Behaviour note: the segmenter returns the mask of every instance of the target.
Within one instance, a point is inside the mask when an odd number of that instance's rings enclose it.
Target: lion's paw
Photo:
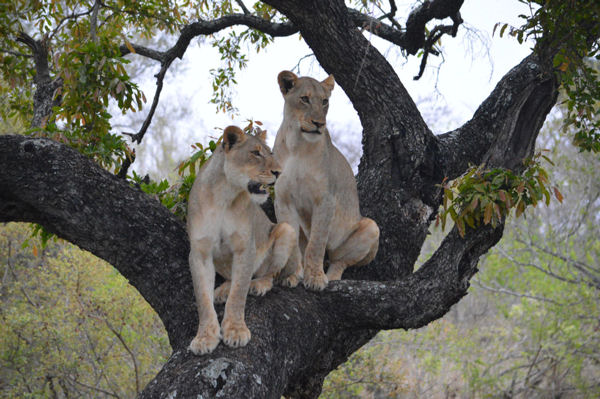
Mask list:
[[[273,285],[273,279],[270,277],[263,278],[255,279],[251,281],[249,291],[251,295],[258,296],[264,296],[268,291],[272,289]]]
[[[215,289],[214,294],[214,303],[219,304],[225,303],[227,299],[230,289],[231,285],[231,281],[226,281],[217,288]]]
[[[231,347],[242,347],[246,345],[249,341],[251,337],[251,334],[244,321],[235,323],[233,322],[229,323],[224,321],[222,324],[222,328],[223,340],[225,344]]]
[[[301,281],[301,277],[297,274],[293,274],[281,280],[280,283],[282,286],[286,286],[292,288],[296,287],[299,283]]]
[[[303,283],[306,288],[312,290],[317,291],[321,291],[326,287],[328,283],[328,277],[323,273],[325,272],[321,271],[316,273],[309,273],[311,274],[305,272]]]
[[[212,352],[216,348],[219,343],[220,339],[220,334],[219,325],[217,324],[197,332],[197,334],[190,344],[189,348],[195,355],[199,355],[206,354]]]

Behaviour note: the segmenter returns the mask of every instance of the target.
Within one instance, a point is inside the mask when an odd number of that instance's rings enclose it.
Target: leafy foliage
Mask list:
[[[474,229],[482,224],[486,225],[490,224],[494,227],[503,222],[514,207],[516,217],[520,217],[528,206],[536,206],[540,201],[549,206],[552,194],[561,202],[563,198],[558,188],[550,186],[547,172],[541,165],[542,158],[552,164],[548,157],[539,152],[524,162],[524,170],[521,175],[505,169],[499,168],[488,170],[482,166],[472,167],[462,176],[450,182],[446,180],[442,183],[443,191],[443,210],[437,215],[436,225],[441,224],[443,230],[446,225],[446,217],[450,217],[457,227],[462,237],[466,234],[466,226]]]
[[[17,1],[0,5],[0,71],[2,75],[0,94],[7,99],[0,109],[0,118],[6,120],[11,116],[27,126],[33,115],[34,78],[39,74],[28,47],[17,39],[24,34],[41,43],[48,51],[49,79],[59,83],[53,95],[59,105],[53,111],[43,122],[41,127],[27,132],[53,139],[67,144],[93,159],[106,169],[117,172],[126,159],[133,160],[133,151],[119,132],[115,132],[111,122],[110,106],[125,114],[141,110],[147,98],[127,71],[128,60],[122,56],[121,48],[124,44],[131,53],[136,53],[131,43],[133,39],[147,39],[164,34],[174,34],[183,24],[188,24],[199,18],[216,18],[240,11],[238,3],[230,1],[202,2],[163,0],[150,0],[138,1],[122,0],[77,2],[70,0],[55,1],[44,0],[35,2]],[[259,51],[273,41],[268,35],[252,29],[240,30],[233,29],[228,32],[211,36],[213,46],[218,49],[224,65],[212,71],[214,91],[212,102],[223,112],[235,112],[231,94],[237,71],[245,67],[249,48]],[[268,6],[257,3],[254,10],[267,20],[280,20],[281,16]]]
[[[183,22],[182,13],[175,10],[185,6],[166,0],[132,2],[128,1],[78,2],[68,1],[18,1],[5,4],[0,15],[0,46],[4,51],[0,53],[0,68],[7,85],[2,87],[2,94],[9,96],[9,109],[3,109],[3,119],[9,115],[17,117],[22,121],[29,121],[32,116],[33,98],[32,77],[40,73],[28,55],[28,49],[16,39],[23,33],[39,41],[48,49],[50,78],[61,83],[53,94],[60,104],[42,124],[41,128],[30,132],[69,144],[90,157],[109,170],[117,170],[124,159],[133,155],[122,136],[112,131],[108,106],[113,101],[122,112],[140,110],[146,98],[124,69],[128,61],[121,56],[120,45],[128,41],[127,36],[138,34],[148,37],[157,28],[173,33],[177,24]]]
[[[148,194],[153,195],[166,207],[178,217],[184,221],[187,214],[187,205],[188,197],[197,173],[200,169],[210,158],[222,141],[222,137],[219,137],[216,141],[210,140],[207,146],[200,143],[195,143],[191,145],[193,152],[190,157],[180,162],[177,168],[178,177],[172,185],[166,178],[158,182],[151,181],[148,176],[143,177],[134,172],[130,179],[133,184]],[[248,120],[248,124],[242,130],[249,134],[256,134],[261,131],[262,122],[258,121]],[[274,195],[271,188],[271,194]]]
[[[201,143],[196,143],[191,146],[195,151],[188,159],[181,162],[177,168],[179,177],[173,185],[166,178],[158,182],[152,181],[148,176],[144,177],[140,176],[134,171],[130,179],[132,183],[146,193],[155,196],[161,203],[178,217],[184,221],[187,214],[187,201],[197,172],[217,148],[217,144],[221,139],[218,142],[210,141],[208,146],[204,147]]]

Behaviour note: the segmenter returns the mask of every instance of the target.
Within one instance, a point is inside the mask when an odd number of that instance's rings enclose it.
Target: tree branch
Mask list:
[[[157,201],[96,165],[91,160],[68,147],[51,140],[8,135],[0,137],[0,167],[3,171],[0,177],[0,222],[13,221],[35,222],[41,224],[51,232],[93,253],[116,267],[140,292],[161,317],[172,343],[186,341],[186,333],[179,323],[188,324],[185,318],[196,313],[187,262],[188,244],[184,225]]]
[[[558,84],[551,65],[532,54],[526,58],[503,77],[489,96],[479,107],[471,120],[458,129],[439,136],[440,156],[447,176],[451,179],[458,177],[472,164],[487,163],[489,167],[503,167],[515,170],[521,169],[523,159],[532,154],[536,137],[548,113],[555,103],[558,92]]]
[[[36,73],[34,80],[37,87],[34,96],[34,114],[31,123],[31,127],[41,127],[45,122],[52,111],[52,108],[60,103],[60,98],[55,98],[55,90],[62,86],[62,79],[58,78],[53,81],[50,76],[48,61],[48,51],[45,37],[43,40],[36,40],[24,32],[20,32],[16,41],[23,43],[29,47],[32,52]]]
[[[32,55],[19,52],[11,50],[5,49],[0,49],[0,52],[20,57],[29,58],[33,58],[33,56]]]
[[[235,0],[236,2],[240,7],[244,13],[246,15],[247,15],[251,14],[247,7],[245,5],[242,0]]]
[[[390,6],[390,12],[385,14],[380,17],[379,16],[379,20],[388,19],[392,25],[398,29],[402,29],[399,23],[394,19],[394,17],[397,11],[397,7],[395,1],[393,0],[389,0]]]
[[[455,30],[452,31],[453,37],[456,33],[456,30],[462,21],[459,11],[463,4],[464,0],[431,0],[429,1],[424,1],[421,5],[411,12],[406,23],[406,41],[407,47],[404,49],[410,54],[415,54],[424,44],[426,39],[425,30],[426,24],[433,19],[443,19],[449,16],[453,21]]]
[[[134,49],[135,54],[161,62],[163,62],[165,58],[165,52],[158,51],[156,50],[150,49],[146,47],[131,43],[128,44]],[[127,45],[124,44],[119,47],[122,56],[124,56],[132,53]]]
[[[182,58],[192,39],[201,35],[209,35],[229,27],[237,25],[244,25],[259,30],[272,36],[288,36],[298,31],[291,23],[273,23],[262,18],[253,15],[247,14],[231,14],[211,21],[201,20],[185,26],[181,31],[180,36],[175,45],[168,50],[164,52],[155,51],[139,45],[130,45],[135,51],[138,54],[161,62],[161,69],[155,76],[157,80],[157,87],[150,110],[139,131],[135,134],[129,133],[124,134],[131,136],[131,140],[140,144],[149,127],[158,104],[163,85],[164,78],[169,67],[176,58]],[[122,55],[126,55],[132,52],[128,45],[121,45],[120,50]]]
[[[411,12],[408,16],[405,29],[401,30],[400,26],[392,22],[394,27],[382,23],[381,19],[386,18],[395,14],[395,3],[391,1],[392,7],[391,12],[379,18],[375,18],[364,14],[352,8],[348,8],[347,10],[355,25],[367,29],[374,34],[404,49],[407,53],[412,55],[416,54],[419,49],[425,49],[440,38],[431,40],[434,36],[434,31],[442,31],[455,37],[459,26],[463,22],[459,12],[464,0],[434,0],[432,1],[426,1],[420,6]],[[434,19],[442,19],[449,17],[453,20],[453,25],[449,26],[440,25],[435,27],[428,36],[425,29],[426,24]]]

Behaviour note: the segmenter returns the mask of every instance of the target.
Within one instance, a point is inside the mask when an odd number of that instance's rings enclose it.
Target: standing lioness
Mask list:
[[[285,101],[283,122],[277,133],[274,148],[275,159],[282,165],[282,174],[275,184],[275,210],[278,221],[291,224],[299,236],[300,249],[303,253],[304,285],[311,289],[322,290],[330,280],[339,280],[346,267],[368,264],[376,255],[379,239],[379,230],[375,222],[360,215],[356,183],[350,165],[332,142],[325,124],[329,98],[334,86],[333,75],[321,82],[309,77],[298,77],[290,71],[283,71],[278,76],[278,82]],[[326,276],[323,269],[325,250],[329,256],[330,265]]]
[[[189,198],[187,223],[191,249],[189,259],[197,305],[199,320],[198,331],[189,348],[196,354],[211,352],[218,345],[222,331],[223,341],[230,346],[245,346],[251,335],[243,319],[247,293],[263,295],[272,288],[273,277],[279,273],[281,278],[290,277],[285,283],[292,286],[298,283],[294,276],[290,276],[300,266],[296,233],[290,225],[285,223],[273,224],[255,201],[264,202],[268,195],[264,186],[273,184],[281,170],[264,141],[264,132],[257,136],[246,135],[238,127],[230,126],[225,129],[222,144],[200,170],[191,190]],[[220,331],[213,302],[227,302]],[[215,271],[225,278],[226,282],[215,291]]]

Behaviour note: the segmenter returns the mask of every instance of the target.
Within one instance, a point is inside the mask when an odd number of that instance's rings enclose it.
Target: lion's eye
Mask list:
[[[324,99],[323,101],[323,105],[325,106],[328,105],[328,99]]]
[[[258,150],[254,150],[250,152],[252,153],[252,154],[256,156],[259,156],[260,158],[261,155],[259,151]]]
[[[307,96],[302,96],[301,99],[301,101],[308,104],[310,101],[309,102],[309,97]]]

